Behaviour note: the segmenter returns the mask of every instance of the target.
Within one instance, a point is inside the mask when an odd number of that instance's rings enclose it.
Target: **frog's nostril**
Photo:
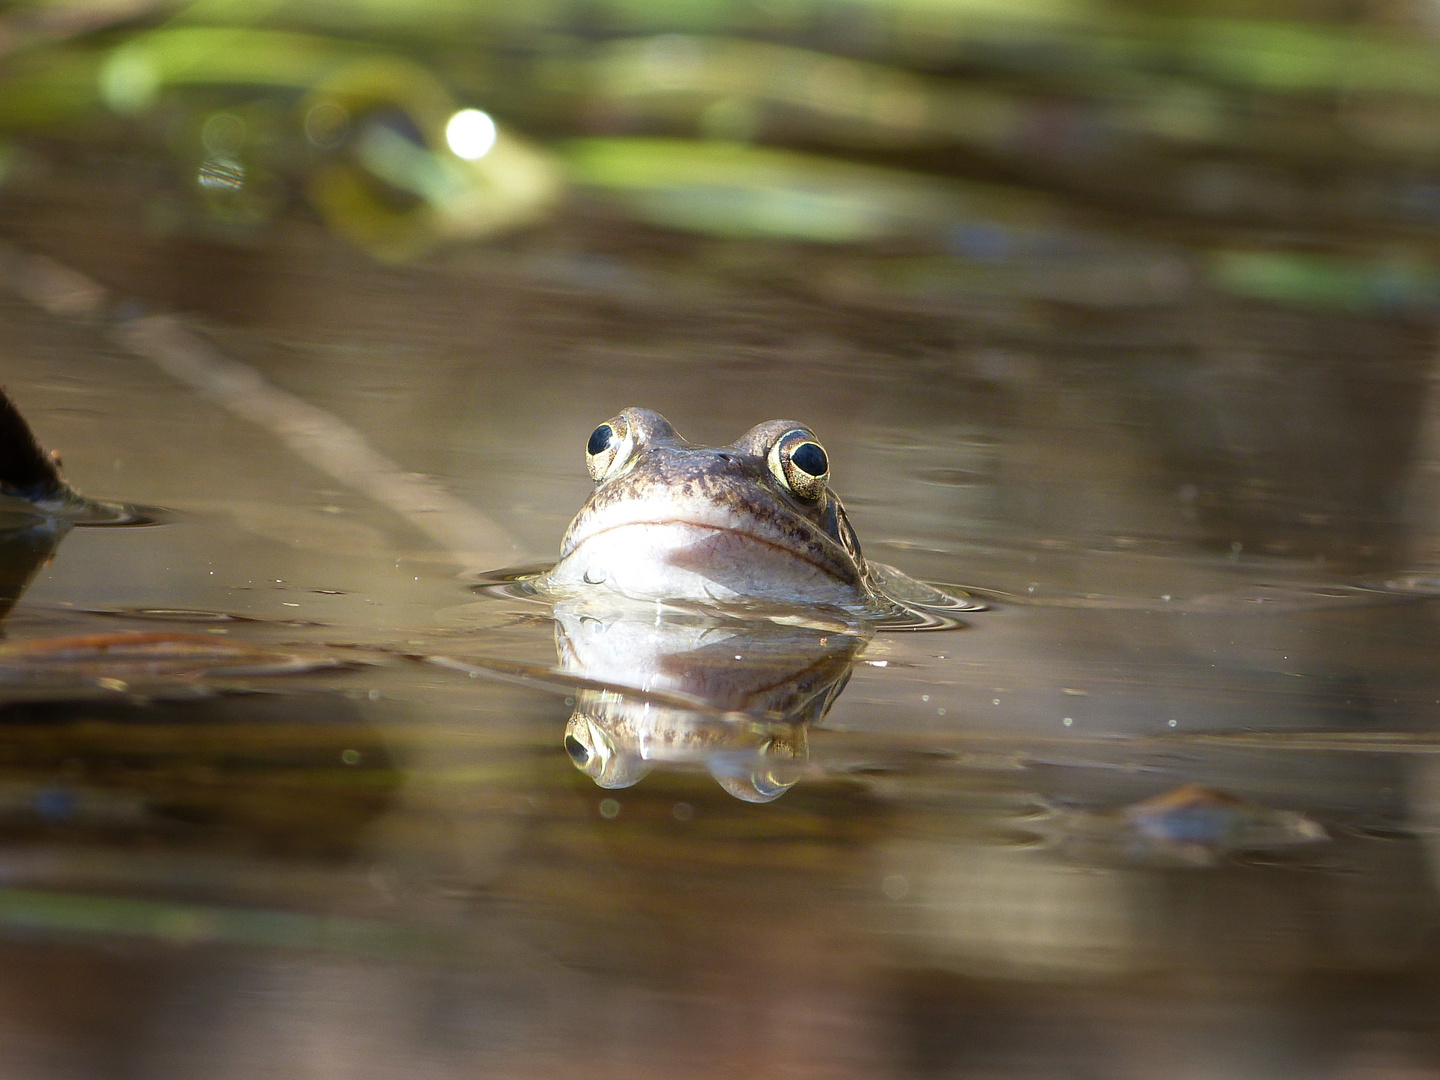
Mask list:
[[[715,456],[719,459],[728,463],[734,461],[732,455],[722,452],[716,452]]]

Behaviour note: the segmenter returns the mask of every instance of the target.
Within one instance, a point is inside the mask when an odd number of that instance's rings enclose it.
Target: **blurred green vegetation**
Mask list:
[[[1182,277],[1246,295],[1376,310],[1432,310],[1440,200],[1440,17],[1429,5],[1401,0],[1227,0],[1133,3],[1067,0],[550,0],[475,5],[454,0],[165,3],[61,0],[10,5],[0,16],[0,126],[20,148],[31,139],[102,143],[169,161],[199,228],[242,236],[307,201],[333,230],[382,258],[411,258],[439,242],[475,242],[552,218],[568,190],[588,190],[623,215],[658,227],[785,242],[904,247],[910,256],[954,261],[953,271],[924,274],[926,292],[1006,263],[1016,287],[1095,258],[1111,266],[1123,249],[1138,267],[1184,262]],[[466,106],[497,120],[493,144],[471,157],[459,155],[445,125]],[[1276,253],[1262,273],[1256,251]]]

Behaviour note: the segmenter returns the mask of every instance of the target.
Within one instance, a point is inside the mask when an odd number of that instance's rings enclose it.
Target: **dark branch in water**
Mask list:
[[[0,388],[0,492],[33,501],[58,496],[66,491],[66,485],[59,472],[56,462],[41,448],[29,426],[6,392]]]

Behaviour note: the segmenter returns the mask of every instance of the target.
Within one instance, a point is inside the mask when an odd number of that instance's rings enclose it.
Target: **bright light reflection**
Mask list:
[[[454,114],[446,124],[445,135],[448,146],[458,156],[467,160],[476,160],[488,153],[496,142],[497,130],[494,121],[488,114],[477,109],[462,109]]]

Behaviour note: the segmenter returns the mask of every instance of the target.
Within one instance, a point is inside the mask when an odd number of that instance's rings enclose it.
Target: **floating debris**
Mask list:
[[[1119,857],[1127,861],[1189,867],[1212,867],[1234,854],[1290,848],[1328,840],[1325,828],[1303,813],[1266,807],[1231,794],[1195,784],[1187,784],[1114,811],[1080,811],[1060,817],[1064,846],[1071,855]]]
[[[269,649],[213,636],[159,632],[121,632],[43,638],[0,644],[0,696],[17,689],[28,695],[36,690],[75,691],[81,688],[119,693],[148,694],[168,688],[202,688],[208,680],[300,674],[353,666],[356,660],[320,653],[301,654]]]

